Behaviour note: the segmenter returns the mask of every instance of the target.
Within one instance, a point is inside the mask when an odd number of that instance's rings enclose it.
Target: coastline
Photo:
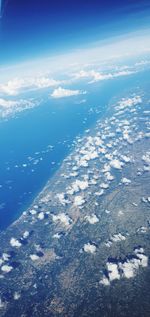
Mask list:
[[[137,95],[132,96],[118,101],[107,113],[106,117],[102,120],[97,121],[96,125],[82,137],[77,138],[75,148],[64,161],[60,168],[35,199],[29,209],[0,236],[1,240],[1,307],[0,316],[17,316],[25,313],[28,317],[29,310],[31,316],[50,316],[57,316],[62,315],[75,316],[80,310],[80,306],[87,294],[86,305],[82,307],[85,316],[95,316],[99,301],[99,295],[101,299],[101,307],[97,313],[108,316],[110,312],[106,304],[112,299],[106,295],[110,286],[112,294],[120,300],[124,294],[124,304],[130,312],[132,305],[126,301],[125,291],[129,288],[131,297],[135,290],[137,282],[139,286],[139,294],[144,286],[146,304],[149,310],[149,295],[145,293],[148,288],[146,280],[149,271],[148,258],[150,254],[149,243],[149,164],[149,135],[147,123],[149,119],[148,104]],[[122,309],[117,303],[116,310],[116,316],[122,316]],[[120,288],[126,282],[123,292],[119,295]],[[134,307],[135,311],[138,311],[138,301]],[[42,294],[43,298],[42,302],[38,304]],[[94,309],[91,302],[96,304]],[[86,312],[87,303],[89,310]]]

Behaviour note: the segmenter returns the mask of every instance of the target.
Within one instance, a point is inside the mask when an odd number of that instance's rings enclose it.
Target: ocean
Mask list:
[[[45,91],[37,97],[42,99],[40,106],[25,111],[5,120],[0,121],[0,210],[0,230],[5,230],[13,221],[17,219],[22,212],[28,208],[35,197],[42,189],[46,183],[59,167],[63,160],[71,150],[74,141],[76,137],[81,135],[95,123],[97,119],[102,118],[106,111],[109,103],[116,95],[121,95],[123,91],[129,90],[132,82],[132,86],[138,84],[141,75],[133,75],[129,77],[124,77],[114,80],[106,81],[102,83],[99,82],[93,85],[84,86],[79,88],[89,91],[86,95],[60,99],[51,99],[47,97],[47,91]],[[29,97],[33,97],[30,91]],[[34,97],[37,95],[34,91]]]

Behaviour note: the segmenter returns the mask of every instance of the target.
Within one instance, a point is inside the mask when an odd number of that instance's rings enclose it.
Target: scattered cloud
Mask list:
[[[125,108],[135,106],[142,103],[142,99],[141,97],[137,95],[138,96],[135,96],[131,98],[126,98],[128,99],[123,98],[118,104],[116,107],[116,110],[124,110]]]
[[[52,218],[54,222],[61,222],[63,225],[68,226],[72,223],[72,219],[66,214],[65,213],[61,213],[57,215],[53,215]]]
[[[125,177],[124,176],[121,180],[122,184],[123,184],[127,185],[131,183],[131,180]]]
[[[13,269],[13,267],[9,265],[6,264],[2,266],[1,269],[3,272],[8,273]]]
[[[75,197],[74,200],[74,205],[78,207],[83,206],[84,202],[85,204],[85,200],[81,195],[80,197],[79,195]]]
[[[94,214],[92,214],[88,216],[85,216],[85,218],[90,224],[94,224],[98,222],[99,222],[99,218]]]
[[[44,212],[41,212],[39,213],[37,218],[40,220],[43,220],[45,217]]]
[[[122,169],[122,167],[124,164],[120,161],[117,159],[115,159],[110,162],[111,167],[115,168],[116,169]]]
[[[22,245],[20,241],[14,238],[11,238],[10,241],[10,245],[13,247],[20,248]]]
[[[35,254],[31,254],[30,257],[32,261],[35,261],[39,259],[40,257],[39,256]]]
[[[66,97],[75,96],[82,94],[86,94],[86,91],[76,90],[67,89],[60,87],[59,87],[55,89],[51,95],[51,97],[56,98],[62,98]]]
[[[102,276],[104,277],[100,280],[100,284],[107,286],[108,285],[114,280],[118,280],[121,278],[125,278],[129,279],[135,277],[140,267],[147,267],[148,265],[148,258],[144,253],[144,249],[140,247],[134,250],[134,254],[128,258],[127,256],[122,262],[116,259],[115,259],[112,261],[108,261],[106,264],[107,269],[107,273]]]
[[[96,252],[96,248],[95,244],[89,243],[88,243],[84,245],[83,250],[88,253],[92,253],[92,254]]]
[[[1,118],[5,118],[11,115],[14,115],[15,113],[24,111],[24,110],[32,108],[38,105],[39,105],[40,102],[37,101],[32,99],[26,100],[27,99],[11,100],[0,98],[0,116]]]

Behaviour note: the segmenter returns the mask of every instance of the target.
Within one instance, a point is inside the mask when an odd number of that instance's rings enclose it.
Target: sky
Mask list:
[[[72,50],[90,47],[96,42],[107,41],[112,38],[120,36],[132,32],[140,31],[144,28],[149,28],[150,0],[107,0],[103,1],[99,0],[52,0],[0,0],[1,7],[0,22],[0,66],[14,64],[20,62],[42,57],[55,56],[59,54],[65,54]]]

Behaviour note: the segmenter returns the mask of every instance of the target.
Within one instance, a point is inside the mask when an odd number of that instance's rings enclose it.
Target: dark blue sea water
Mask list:
[[[70,150],[75,137],[81,134],[95,122],[96,120],[104,115],[109,102],[113,97],[130,88],[131,84],[135,83],[135,78],[138,82],[138,76],[130,76],[130,78],[121,78],[117,80],[108,81],[104,83],[98,83],[94,85],[88,85],[88,87],[79,87],[88,90],[88,94],[86,95],[55,100],[49,99],[46,91],[41,95],[36,94],[36,98],[42,98],[43,100],[40,106],[25,111],[13,118],[0,122],[0,230],[4,229],[18,217],[30,204],[38,193],[57,169]],[[78,102],[86,97],[87,102],[79,104]]]

